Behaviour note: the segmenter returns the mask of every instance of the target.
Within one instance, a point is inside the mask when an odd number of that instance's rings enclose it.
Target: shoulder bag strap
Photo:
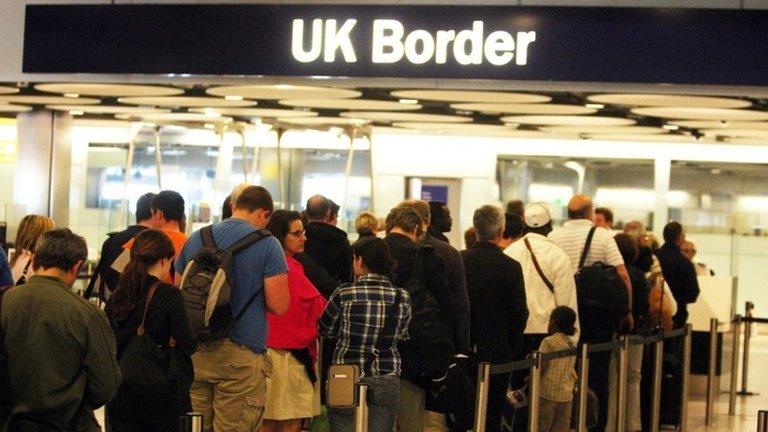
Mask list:
[[[147,313],[153,297],[156,290],[161,283],[162,282],[157,282],[151,286],[148,292],[145,304],[141,322],[136,332],[139,337],[145,333],[145,322]]]
[[[534,266],[537,272],[549,290],[554,294],[554,286],[545,275],[542,270],[535,255],[529,242],[528,238],[524,238],[524,243],[530,253]]]
[[[385,318],[381,333],[377,339],[377,342],[374,348],[377,352],[380,352],[386,348],[384,345],[385,335],[391,334],[396,332],[396,318],[399,314],[399,307],[401,296],[401,292],[400,288],[395,287],[396,292],[394,301],[392,306],[390,306],[392,313],[388,314]],[[374,355],[369,355],[365,363],[365,368],[362,373],[369,369],[376,356]]]
[[[593,226],[590,230],[585,243],[584,248],[581,255],[579,263],[578,268],[579,269],[583,268],[587,258],[593,237],[597,228]]]
[[[215,240],[213,234],[211,225],[207,225],[201,229],[201,238],[203,247],[217,248]]]

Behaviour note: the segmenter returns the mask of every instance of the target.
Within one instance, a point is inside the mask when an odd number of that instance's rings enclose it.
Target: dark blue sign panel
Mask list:
[[[738,10],[461,6],[273,5],[28,5],[26,9],[23,71],[29,73],[108,73],[368,77],[391,77],[645,83],[748,85],[768,85],[768,11]]]
[[[448,203],[448,186],[440,185],[423,185],[421,189],[421,200],[428,201],[436,201],[444,203]]]

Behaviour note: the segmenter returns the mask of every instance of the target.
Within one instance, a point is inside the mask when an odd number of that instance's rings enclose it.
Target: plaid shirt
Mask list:
[[[572,401],[576,377],[576,373],[574,367],[576,359],[574,355],[573,356],[550,360],[541,378],[541,388],[540,393],[541,397],[552,401],[561,402],[567,402]],[[538,351],[545,353],[571,349],[573,348],[573,343],[569,337],[562,333],[556,333],[545,338],[541,343]]]
[[[369,376],[392,375],[401,375],[401,362],[396,341],[408,338],[407,330],[411,315],[410,299],[406,290],[394,287],[387,277],[376,274],[368,274],[358,278],[356,282],[342,285],[331,295],[325,310],[318,323],[320,333],[325,336],[338,338],[333,358],[334,364],[357,364],[364,375]],[[397,289],[401,294],[395,324],[396,334],[381,335],[385,324],[385,318],[393,309]],[[382,345],[387,348],[380,351],[375,350],[380,336],[385,338]],[[370,361],[370,368],[365,367]]]

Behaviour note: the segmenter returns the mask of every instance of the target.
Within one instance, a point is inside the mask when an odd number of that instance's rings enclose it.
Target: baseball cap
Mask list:
[[[547,204],[542,202],[529,203],[525,208],[524,215],[525,222],[527,226],[534,228],[542,227],[551,221],[549,209]]]

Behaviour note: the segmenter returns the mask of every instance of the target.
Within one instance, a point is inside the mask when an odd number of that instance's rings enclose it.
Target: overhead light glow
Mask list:
[[[403,104],[417,104],[419,100],[415,99],[399,99],[399,102]]]
[[[662,126],[664,129],[671,130],[678,130],[679,128],[679,126],[678,125],[670,124],[665,124]]]
[[[228,95],[224,97],[226,100],[235,101],[240,101],[244,99],[242,96],[236,95]]]
[[[204,123],[204,128],[207,129],[215,129],[215,125],[210,123],[206,123],[205,125]]]
[[[84,115],[84,111],[80,110],[72,110],[68,112],[70,113],[68,114],[75,116]]]
[[[595,109],[602,109],[606,106],[604,104],[594,103],[589,103],[585,104],[585,107]]]
[[[71,98],[78,98],[79,96],[79,94],[77,93],[64,93],[64,97]]]

